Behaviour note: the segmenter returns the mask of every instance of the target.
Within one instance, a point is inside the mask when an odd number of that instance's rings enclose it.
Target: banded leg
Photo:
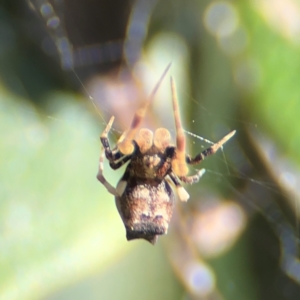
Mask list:
[[[103,174],[104,168],[104,163],[103,165],[104,159],[104,153],[103,149],[102,149],[99,160],[99,167],[98,171],[97,178],[106,188],[108,192],[117,197],[119,197],[119,195],[117,192],[116,188],[113,187],[106,179]]]
[[[118,149],[114,150],[111,150],[111,149],[108,138],[108,134],[111,128],[114,121],[114,116],[112,116],[109,121],[106,127],[102,133],[100,137],[100,140],[104,148],[106,158],[110,161],[108,162],[113,162],[121,158],[123,155]]]
[[[131,155],[127,155],[129,156],[122,156],[121,159],[120,159],[116,161],[110,161],[109,164],[112,169],[115,170],[119,168],[129,160],[131,159]]]
[[[204,174],[205,173],[205,169],[200,169],[195,175],[185,176],[180,176],[179,178],[182,182],[186,183],[191,184],[197,183]]]
[[[221,140],[216,143],[210,147],[200,153],[193,158],[191,158],[188,154],[186,157],[186,163],[189,164],[198,164],[206,157],[215,154],[219,148],[221,148],[225,142],[226,143],[236,132],[235,130],[233,131],[232,131],[221,139]]]
[[[180,200],[185,202],[189,199],[189,195],[187,192],[182,186],[179,180],[180,179],[181,181],[185,183],[192,184],[197,183],[199,180],[203,175],[205,173],[205,169],[200,169],[195,175],[187,176],[181,176],[178,178],[172,171],[169,175],[176,188],[178,196]]]
[[[114,117],[112,116],[109,121],[106,127],[100,137],[101,142],[103,146],[100,156],[99,161],[99,166],[98,171],[97,178],[106,188],[110,193],[116,196],[119,196],[117,189],[112,186],[106,179],[103,174],[104,168],[104,153],[109,162],[112,169],[116,169],[120,167],[126,162],[130,159],[130,156],[123,157],[125,156],[119,151],[113,152],[110,147],[107,135],[110,130],[114,120]]]
[[[114,120],[114,116],[112,116],[109,121],[106,127],[100,137],[100,140],[103,146],[105,153],[105,155],[109,162],[111,168],[115,170],[119,168],[131,158],[131,155],[125,156],[117,149],[112,151],[109,143],[108,136],[107,136],[110,130]]]
[[[174,184],[175,185],[178,196],[181,201],[186,202],[189,198],[190,197],[186,190],[182,186],[178,178],[175,174],[175,173],[172,172],[168,174]]]

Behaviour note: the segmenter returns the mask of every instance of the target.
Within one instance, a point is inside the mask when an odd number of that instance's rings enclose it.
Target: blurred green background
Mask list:
[[[299,213],[300,86],[298,80],[300,69],[299,27],[300,4],[298,0],[190,1],[80,1],[9,0],[0,2],[0,179],[0,299],[7,299],[219,299],[236,300],[277,299],[300,299],[300,270],[298,261]],[[177,204],[168,235],[160,238],[155,247],[143,241],[127,242],[122,222],[115,207],[113,198],[96,179],[100,149],[99,136],[111,114],[116,116],[116,124],[110,137],[112,145],[129,123],[143,90],[148,94],[170,60],[172,64],[171,73],[176,80],[185,129],[194,134],[215,141],[231,130],[236,129],[238,134],[217,154],[202,164],[208,171],[197,185],[186,188],[191,196],[190,202]],[[147,126],[165,126],[173,132],[173,121],[171,113],[169,83],[167,78],[157,95],[146,121]],[[188,134],[188,151],[195,154],[209,146],[206,142]],[[114,186],[124,170],[113,171],[105,164],[105,176]]]

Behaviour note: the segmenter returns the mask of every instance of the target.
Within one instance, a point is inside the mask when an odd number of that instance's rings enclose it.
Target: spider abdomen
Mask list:
[[[138,181],[137,183],[136,178],[128,181],[125,189],[123,193],[120,197],[116,197],[116,204],[120,215],[123,221],[126,231],[127,240],[143,238],[153,244],[155,244],[158,235],[162,235],[167,233],[168,228],[172,215],[175,197],[173,192],[168,182],[164,180],[160,181],[146,180]]]

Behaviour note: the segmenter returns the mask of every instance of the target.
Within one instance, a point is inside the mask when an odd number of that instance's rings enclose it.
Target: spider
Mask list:
[[[188,165],[199,164],[204,158],[213,154],[227,141],[234,135],[235,131],[230,132],[218,142],[197,155],[193,158],[185,153],[185,137],[181,122],[175,84],[171,76],[172,100],[176,131],[176,146],[171,144],[171,134],[166,128],[157,128],[154,133],[146,128],[139,128],[154,94],[169,68],[170,64],[164,72],[148,100],[136,111],[129,129],[123,133],[117,143],[116,147],[112,150],[107,137],[115,118],[112,116],[100,137],[103,148],[100,157],[97,178],[115,198],[116,205],[125,227],[127,240],[144,239],[155,245],[159,235],[166,234],[172,216],[175,199],[175,195],[171,186],[175,187],[179,200],[184,201],[189,200],[189,195],[180,182],[193,184],[199,181],[206,170],[202,169],[194,175],[188,176]],[[104,153],[112,169],[118,169],[125,163],[129,161],[124,174],[115,188],[104,178],[103,171]]]

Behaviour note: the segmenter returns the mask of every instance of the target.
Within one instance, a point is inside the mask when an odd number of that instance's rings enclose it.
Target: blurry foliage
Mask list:
[[[279,168],[274,179],[273,163],[284,157],[299,170],[300,129],[298,115],[300,86],[297,81],[300,62],[298,39],[268,21],[271,15],[288,12],[276,9],[277,4],[269,8],[265,1],[177,1],[153,1],[153,9],[143,50],[146,58],[152,41],[161,33],[177,35],[184,47],[184,68],[181,75],[186,85],[180,96],[185,108],[184,115],[192,132],[216,140],[230,128],[239,131],[235,141],[225,146],[226,164],[222,154],[204,164],[208,171],[199,185],[189,188],[191,199],[188,204],[179,206],[185,216],[184,223],[175,215],[169,236],[161,238],[157,246],[153,247],[142,241],[126,243],[122,224],[112,198],[95,179],[100,148],[99,135],[104,125],[89,101],[73,92],[81,84],[71,71],[63,72],[55,55],[55,44],[51,43],[44,22],[22,1],[4,1],[0,8],[0,134],[1,189],[0,194],[0,299],[200,299],[201,289],[211,285],[214,292],[204,299],[299,299],[300,287],[280,269],[280,253],[285,251],[279,243],[279,236],[262,216],[272,219],[269,207],[278,203],[294,216],[282,179],[287,170]],[[201,202],[212,197],[209,191],[214,189],[218,199],[234,199],[248,213],[249,225],[229,251],[202,264],[202,257],[190,243],[192,238],[179,225],[190,224],[197,214],[195,207]],[[97,72],[115,71],[124,67],[124,59],[104,65],[95,65],[75,70],[82,81]],[[120,7],[113,12],[119,17],[117,37],[122,39],[125,31],[122,27],[134,3],[125,9]],[[270,160],[264,160],[261,154],[267,151],[255,136],[264,142],[267,138],[280,157],[269,154]],[[86,43],[84,30],[78,33],[70,20],[66,20],[67,28],[82,45]],[[197,262],[200,272],[193,277],[183,276],[188,262]],[[96,27],[90,39],[95,43],[102,43],[109,39],[108,28],[102,29],[107,34],[104,39]],[[66,6],[60,6],[56,5],[60,16],[64,15],[63,7],[70,13],[65,18],[72,18],[68,5],[78,14],[82,9],[68,1]],[[105,174],[108,180],[115,184],[123,171],[112,172],[106,164]],[[105,15],[103,1],[86,1],[86,4]],[[288,0],[285,5],[294,5],[291,17],[300,15],[300,9],[296,1]],[[161,59],[166,64],[174,57],[171,49]],[[297,182],[299,175],[289,173],[292,182]],[[197,140],[193,152],[199,151],[200,146]],[[258,217],[253,206],[264,213]],[[281,18],[282,29],[286,18]],[[216,280],[216,286],[207,280]],[[212,269],[215,275],[207,276]]]
[[[259,68],[260,83],[257,89],[250,99],[244,103],[252,121],[257,122],[267,130],[277,143],[276,143],[279,148],[299,165],[300,131],[298,113],[300,109],[299,92],[299,87],[297,82],[300,69],[299,44],[297,37],[290,39],[284,28],[284,24],[278,25],[279,29],[282,25],[282,32],[276,30],[276,28],[268,26],[265,21],[258,15],[258,11],[253,9],[248,3],[244,3],[240,11],[242,21],[246,27],[249,35],[249,44],[248,51],[252,58],[256,61]],[[269,10],[272,15],[272,10],[276,11],[276,7]],[[282,14],[286,14],[283,7]],[[300,7],[296,6],[298,10],[298,15]],[[289,18],[288,14],[285,18]],[[292,14],[290,18],[294,18]],[[297,20],[292,21],[297,23]]]

